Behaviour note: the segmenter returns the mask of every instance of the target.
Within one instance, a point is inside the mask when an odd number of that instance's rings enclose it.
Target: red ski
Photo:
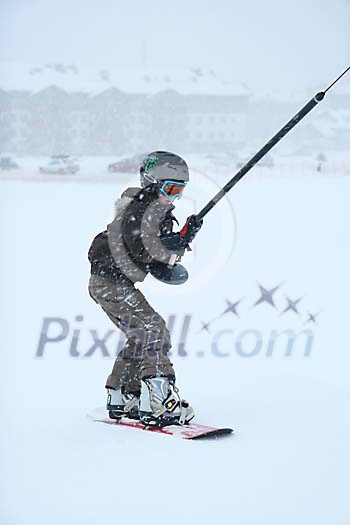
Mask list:
[[[175,436],[185,439],[194,440],[192,439],[215,438],[233,433],[233,429],[229,428],[207,426],[194,423],[181,426],[177,425],[173,425],[161,428],[145,427],[140,421],[123,418],[119,420],[110,419],[107,414],[106,410],[103,408],[97,408],[92,413],[87,416],[95,422],[101,422],[107,424],[139,429],[145,431]]]

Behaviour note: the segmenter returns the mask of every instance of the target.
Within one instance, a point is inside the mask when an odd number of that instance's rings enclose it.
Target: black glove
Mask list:
[[[187,218],[185,223],[179,233],[186,243],[191,243],[202,226],[203,222],[203,219],[199,220],[198,219],[196,215],[192,215]]]
[[[176,254],[180,257],[184,255],[187,244],[186,242],[179,233],[172,232],[172,233],[160,237],[160,239],[164,247],[169,251]]]

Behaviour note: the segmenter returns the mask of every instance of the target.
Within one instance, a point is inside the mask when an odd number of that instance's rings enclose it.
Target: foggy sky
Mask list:
[[[21,62],[25,64],[39,65],[49,62],[72,63],[116,68],[153,67],[170,70],[174,67],[204,66],[223,71],[228,77],[248,84],[254,91],[274,89],[299,89],[318,84],[324,86],[346,66],[350,59],[350,30],[347,0],[245,0],[240,2],[232,0],[178,0],[171,2],[164,0],[93,0],[0,0],[0,62]]]

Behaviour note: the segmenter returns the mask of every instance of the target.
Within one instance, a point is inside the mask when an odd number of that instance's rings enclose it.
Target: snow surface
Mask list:
[[[103,357],[98,349],[91,357],[84,357],[92,343],[89,329],[95,329],[101,336],[114,327],[86,292],[89,270],[86,253],[93,236],[101,230],[111,217],[114,199],[128,182],[128,177],[91,181],[72,177],[25,181],[0,178],[1,258],[2,379],[0,389],[2,413],[0,509],[1,525],[94,525],[98,523],[234,523],[238,525],[327,525],[349,525],[350,410],[348,317],[350,252],[348,239],[350,178],[342,173],[319,175],[313,170],[306,175],[255,169],[211,212],[195,242],[195,250],[183,260],[191,275],[188,283],[178,288],[160,284],[148,277],[140,287],[163,316],[176,315],[173,336],[175,365],[182,394],[196,407],[197,422],[235,427],[235,435],[215,441],[188,442],[160,435],[94,423],[85,418],[88,411],[105,402],[104,382],[114,357]],[[229,175],[208,170],[206,176],[193,170],[193,183],[187,188],[187,197],[177,204],[177,214],[181,223],[189,212],[200,208]],[[266,356],[271,330],[311,330],[314,338],[310,357],[304,357],[302,338],[296,345],[290,357],[285,357],[283,343],[278,344],[271,358]],[[46,346],[43,357],[35,357],[44,317],[64,317],[69,323],[69,337]],[[184,358],[176,354],[184,314],[193,315]],[[255,349],[254,331],[263,337],[262,349],[252,358],[239,356],[237,342],[245,330],[251,331],[244,341],[245,354]],[[258,283],[269,289],[281,284],[275,295],[276,309],[266,303],[253,307],[259,298]],[[212,322],[209,333],[201,331],[201,323],[215,319],[226,309],[226,298],[233,302],[243,298],[238,308],[239,318],[230,312]],[[77,348],[80,358],[68,354],[73,330],[81,330]],[[284,314],[286,296],[299,301],[300,316],[290,311]],[[112,355],[119,336],[115,332],[106,343]],[[307,323],[307,313],[320,312],[316,323]],[[210,344],[216,341],[225,357],[218,357]],[[50,337],[60,334],[59,326],[52,326]],[[74,320],[79,313],[85,320]]]

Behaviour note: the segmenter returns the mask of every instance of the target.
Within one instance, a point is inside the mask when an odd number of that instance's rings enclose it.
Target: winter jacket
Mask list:
[[[152,265],[160,262],[167,263],[173,254],[181,258],[187,245],[179,233],[173,232],[173,223],[177,221],[172,212],[175,207],[171,204],[165,206],[159,202],[157,193],[150,186],[143,189],[137,188],[128,188],[115,203],[115,219],[108,225],[106,230],[97,235],[90,246],[88,257],[91,264],[91,274],[100,275],[116,279],[125,277],[133,282],[142,281],[151,269]]]

